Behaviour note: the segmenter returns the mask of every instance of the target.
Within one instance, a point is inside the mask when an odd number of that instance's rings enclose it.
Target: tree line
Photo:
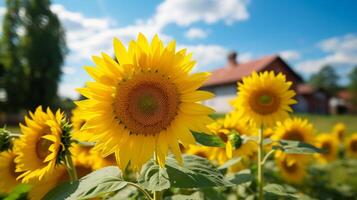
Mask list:
[[[51,1],[47,0],[6,0],[6,12],[3,18],[1,38],[0,39],[0,87],[5,91],[6,100],[0,103],[1,111],[13,112],[17,112],[23,109],[33,109],[38,105],[51,106],[55,104],[58,99],[57,92],[60,79],[62,73],[61,68],[64,62],[64,58],[67,52],[67,47],[65,41],[65,32],[57,15],[50,10]]]
[[[344,86],[339,85],[339,80],[340,78],[333,67],[329,65],[323,67],[320,71],[313,75],[311,77],[309,81],[312,86],[322,89],[330,95],[333,96],[337,96],[339,91],[344,90],[349,91],[352,96],[351,102],[355,105],[357,105],[357,66],[354,67],[349,73],[347,79],[348,77],[348,85]]]

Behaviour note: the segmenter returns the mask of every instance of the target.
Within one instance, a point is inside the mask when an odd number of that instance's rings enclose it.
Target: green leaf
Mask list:
[[[112,166],[110,167],[106,167],[91,173],[77,181],[72,184],[68,182],[63,184],[49,192],[45,197],[44,200],[61,199],[71,200],[86,199],[97,197],[108,193],[115,192],[125,187],[128,183],[121,179],[121,171],[116,167]]]
[[[253,180],[254,180],[254,176],[252,175],[250,170],[248,169],[244,169],[246,170],[242,170],[230,177],[229,176],[229,180],[230,182],[235,184],[238,185],[249,182]]]
[[[203,195],[199,192],[197,192],[199,191],[195,192],[189,195],[181,195],[183,194],[174,195],[168,198],[170,200],[204,200],[204,199]]]
[[[170,183],[169,178],[167,172],[165,168],[161,168],[160,166],[156,164],[154,160],[150,160],[149,162],[144,165],[142,170],[138,179],[138,183],[142,185],[145,188],[152,191],[162,191],[162,190],[170,188]]]
[[[71,194],[75,192],[78,187],[79,183],[79,181],[76,181],[72,183],[68,182],[65,182],[56,187],[46,194],[44,198],[41,200],[45,200],[62,199],[67,199]]]
[[[325,151],[310,144],[305,143],[300,141],[281,140],[279,142],[280,145],[276,146],[273,146],[273,149],[280,150],[281,150],[285,153],[290,154],[309,154],[320,153],[324,153]]]
[[[16,186],[6,198],[3,199],[6,200],[26,200],[27,193],[30,191],[31,187],[30,185],[25,184],[21,184],[17,186]],[[1,196],[0,198],[1,200]]]
[[[203,133],[199,133],[197,132],[191,131],[196,141],[200,144],[205,146],[218,147],[225,147],[225,143],[221,140],[221,138],[215,135],[211,135]]]
[[[277,197],[283,197],[287,199],[297,199],[298,197],[298,196],[292,193],[288,192],[286,188],[284,186],[277,184],[269,184],[264,187],[264,191],[266,196],[266,199],[277,199]]]
[[[243,157],[237,157],[232,159],[231,159],[226,162],[220,166],[219,165],[218,170],[222,170],[227,169],[232,166],[240,162],[241,162],[242,158]]]
[[[157,169],[158,165],[153,161],[148,162],[143,168],[139,176],[138,182],[146,189],[155,190],[157,191],[162,190],[164,184],[165,188],[171,187],[178,188],[201,188],[225,186],[233,186],[233,184],[228,181],[224,179],[224,177],[207,159],[200,157],[192,155],[183,155],[183,167],[172,157],[168,157],[166,163],[166,173],[159,174],[161,171]],[[163,184],[156,184],[158,183],[165,183]],[[154,177],[153,179],[150,177]]]

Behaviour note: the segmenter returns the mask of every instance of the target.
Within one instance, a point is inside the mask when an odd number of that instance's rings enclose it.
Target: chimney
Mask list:
[[[229,53],[227,57],[227,66],[230,67],[236,67],[238,65],[237,58],[238,55],[237,52],[233,51]]]

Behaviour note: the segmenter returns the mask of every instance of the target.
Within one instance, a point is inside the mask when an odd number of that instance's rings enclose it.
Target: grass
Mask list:
[[[329,132],[336,123],[341,122],[345,124],[347,128],[347,133],[353,133],[357,132],[357,115],[323,115],[303,114],[295,114],[295,116],[307,118],[309,121],[313,123],[316,128],[318,132]]]
[[[329,132],[336,123],[341,122],[347,125],[347,133],[356,133],[357,131],[357,115],[325,115],[305,114],[294,114],[294,116],[306,118],[312,123],[313,123],[318,132]],[[224,116],[224,114],[215,114],[211,117],[216,118],[220,118]]]

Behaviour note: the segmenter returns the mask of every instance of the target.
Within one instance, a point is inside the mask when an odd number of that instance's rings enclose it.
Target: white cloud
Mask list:
[[[196,70],[202,69],[204,66],[207,70],[207,67],[218,67],[214,65],[220,65],[225,62],[226,57],[228,52],[228,50],[221,46],[217,45],[184,45],[177,47],[180,48],[187,48],[188,52],[193,52],[193,59],[197,61],[197,68]]]
[[[301,56],[300,53],[294,50],[284,50],[286,51],[282,51],[278,53],[283,59],[290,60],[296,60],[300,59]]]
[[[68,75],[75,74],[76,73],[76,69],[73,67],[63,67],[62,69],[63,73]]]
[[[156,13],[153,19],[157,23],[162,27],[166,26],[168,24],[174,23],[182,26],[186,26],[196,22],[200,22],[201,21],[210,24],[220,21],[223,21],[227,24],[231,24],[236,21],[241,21],[246,20],[250,17],[247,8],[248,0],[166,0],[158,6]]]
[[[191,28],[185,33],[185,37],[189,39],[202,39],[207,37],[208,33],[207,31],[202,29],[196,28]]]
[[[158,5],[155,12],[152,16],[145,20],[139,19],[133,24],[121,27],[119,27],[115,24],[115,20],[106,17],[98,18],[89,17],[84,15],[80,12],[69,10],[61,4],[53,4],[50,9],[58,15],[66,31],[66,38],[69,49],[69,54],[65,61],[73,66],[78,63],[88,62],[92,55],[97,55],[101,52],[112,54],[112,42],[114,37],[119,38],[124,44],[128,44],[130,40],[135,39],[140,31],[150,39],[156,34],[165,42],[170,40],[171,36],[163,33],[164,28],[172,23],[181,26],[187,26],[194,23],[201,22],[208,24],[216,23],[222,21],[227,24],[231,24],[238,21],[248,20],[249,16],[247,6],[250,0],[175,0],[166,0]],[[198,62],[198,66],[203,67],[221,65],[225,60],[227,50],[221,46],[215,45],[205,45],[199,44],[187,46],[191,52],[194,52],[194,57]],[[197,29],[187,33],[189,38],[203,38],[207,36],[206,31]],[[66,92],[70,85],[62,84],[60,90],[60,95],[70,96],[74,94]],[[72,68],[64,68],[64,74],[70,74],[76,73]]]
[[[297,69],[307,73],[314,73],[320,70],[323,66],[328,64],[332,65],[336,67],[345,67],[352,66],[357,64],[357,35],[353,34],[347,34],[347,35],[336,37],[330,38],[319,42],[317,46],[321,49],[320,50],[326,53],[326,55],[322,57],[315,59],[306,60],[301,62],[297,64]]]
[[[80,87],[80,85],[70,84],[65,83],[61,83],[59,86],[59,95],[62,97],[67,97],[73,99],[78,99],[79,95],[79,93],[75,91],[75,89]]]
[[[238,62],[242,62],[242,63],[250,61],[253,59],[253,54],[249,52],[241,53],[238,52]]]

